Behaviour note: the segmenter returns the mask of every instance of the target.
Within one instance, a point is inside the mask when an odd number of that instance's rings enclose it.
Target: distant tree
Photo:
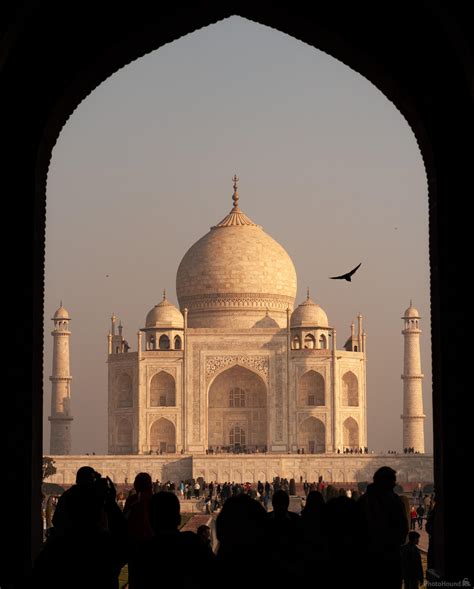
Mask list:
[[[43,481],[47,478],[55,474],[57,471],[56,467],[54,465],[54,460],[51,458],[43,455],[42,466]]]

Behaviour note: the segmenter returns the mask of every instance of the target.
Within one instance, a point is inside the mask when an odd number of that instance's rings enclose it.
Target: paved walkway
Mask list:
[[[429,536],[424,528],[426,520],[423,520],[423,527],[422,529],[418,529],[418,523],[414,531],[418,532],[420,534],[420,538],[418,546],[418,548],[424,552],[427,552],[428,548]]]
[[[189,531],[196,532],[200,525],[204,524],[210,526],[211,526],[212,515],[206,514],[195,514],[181,529],[181,531]]]

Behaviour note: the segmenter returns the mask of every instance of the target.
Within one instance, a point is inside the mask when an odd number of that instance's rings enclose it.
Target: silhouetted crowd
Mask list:
[[[400,589],[404,578],[406,587],[418,586],[420,581],[421,559],[416,545],[418,533],[412,531],[407,543],[408,522],[405,504],[395,492],[396,471],[386,466],[377,470],[364,495],[342,493],[330,498],[319,480],[317,489],[305,483],[305,504],[300,515],[289,511],[288,481],[278,480],[271,497],[272,511],[266,511],[262,498],[270,495],[262,482],[255,490],[252,486],[226,484],[225,499],[215,522],[217,550],[211,550],[211,529],[201,525],[197,533],[180,530],[180,488],[157,491],[148,473],[140,473],[134,480],[135,493],[126,498],[122,509],[118,506],[115,487],[108,477],[103,477],[87,465],[78,470],[75,484],[60,496],[52,519],[53,527],[34,566],[34,587],[77,587],[118,588],[118,574],[128,562],[129,589],[180,586],[186,589],[203,588],[211,583],[239,589],[246,587],[303,585],[321,587],[358,587]],[[213,496],[217,484],[205,491],[208,498]]]

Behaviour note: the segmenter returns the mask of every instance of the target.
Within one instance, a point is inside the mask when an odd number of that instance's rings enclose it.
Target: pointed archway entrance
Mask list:
[[[257,374],[246,368],[236,365],[220,373],[214,380],[209,388],[208,421],[208,445],[210,450],[224,449],[235,452],[241,452],[247,450],[256,450],[263,451],[267,445],[267,391],[265,383]]]
[[[150,448],[152,452],[167,453],[172,453],[176,451],[176,430],[174,424],[169,420],[165,418],[160,418],[152,424],[150,431]]]

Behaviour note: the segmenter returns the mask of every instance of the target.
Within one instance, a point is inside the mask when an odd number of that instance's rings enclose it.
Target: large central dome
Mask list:
[[[215,226],[186,252],[177,270],[177,294],[181,311],[188,307],[188,327],[216,327],[251,328],[268,313],[281,327],[286,327],[286,316],[287,308],[293,309],[297,286],[296,272],[292,260],[282,246],[248,218],[238,207],[237,178],[234,177],[233,209],[219,224]]]

